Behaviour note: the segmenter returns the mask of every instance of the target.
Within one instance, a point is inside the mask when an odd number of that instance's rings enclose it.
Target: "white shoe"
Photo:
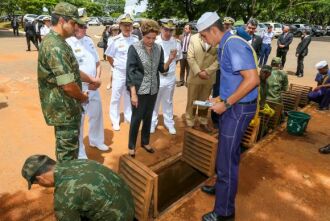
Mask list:
[[[153,133],[155,133],[155,129],[157,129],[155,127],[151,126],[150,131],[151,135]]]
[[[176,133],[176,129],[174,127],[170,127],[169,129],[168,127],[169,132],[171,135],[175,135]]]
[[[99,145],[90,145],[93,146],[102,151],[108,151],[109,149],[109,147],[107,145],[103,144]]]
[[[112,125],[113,130],[116,131],[120,131],[120,126],[118,125]]]

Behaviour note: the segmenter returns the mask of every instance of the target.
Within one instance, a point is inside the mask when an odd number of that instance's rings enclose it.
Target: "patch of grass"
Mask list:
[[[7,22],[0,22],[0,29],[7,29],[11,28],[11,24],[10,21],[5,21]]]
[[[7,22],[0,22],[0,29],[12,29],[11,24],[11,22],[9,21],[5,21]],[[24,31],[24,28],[22,26],[20,22],[19,30],[20,32]]]

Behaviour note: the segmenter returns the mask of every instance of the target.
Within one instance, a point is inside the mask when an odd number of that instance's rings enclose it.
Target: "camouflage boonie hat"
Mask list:
[[[279,57],[274,57],[271,62],[271,63],[276,64],[281,64],[281,58]]]
[[[22,168],[22,170],[21,172],[23,177],[27,180],[28,184],[28,189],[31,189],[31,187],[33,183],[35,180],[35,175],[36,173],[39,169],[41,167],[49,160],[51,160],[52,159],[45,155],[33,155],[26,159],[26,160]]]
[[[79,16],[77,7],[69,3],[63,2],[61,2],[56,5],[54,10],[53,13],[59,15],[65,16],[70,18],[76,22],[76,23],[81,24],[85,24],[81,19],[80,21]]]
[[[272,71],[272,67],[268,65],[263,65],[261,69],[262,73],[263,72],[271,73]]]

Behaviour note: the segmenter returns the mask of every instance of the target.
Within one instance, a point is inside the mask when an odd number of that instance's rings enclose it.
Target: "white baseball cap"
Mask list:
[[[199,19],[197,22],[196,26],[198,30],[198,32],[200,32],[206,29],[212,25],[215,22],[220,19],[219,15],[215,12],[205,12]]]

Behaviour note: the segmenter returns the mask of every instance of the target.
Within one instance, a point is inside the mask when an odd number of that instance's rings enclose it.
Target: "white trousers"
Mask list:
[[[109,113],[111,121],[113,125],[119,126],[120,120],[120,102],[122,96],[124,100],[124,120],[130,122],[131,118],[132,111],[131,110],[131,105],[130,96],[126,86],[126,70],[124,71],[113,69],[112,84],[112,92],[111,96],[110,107],[109,106],[110,113]]]
[[[83,143],[83,137],[84,125],[85,115],[89,116],[88,117],[89,123],[89,132],[88,130],[89,138],[89,142],[91,146],[96,146],[104,144],[104,130],[103,121],[102,106],[100,94],[98,90],[94,91],[90,91],[89,94],[89,100],[88,104],[84,105],[83,106],[85,112],[82,114],[80,130],[79,139],[79,153],[78,158],[87,158],[86,152],[85,151],[85,147]]]
[[[152,120],[152,127],[157,127],[158,123],[158,117],[160,105],[162,106],[162,110],[164,121],[164,123],[165,127],[170,128],[174,127],[173,110],[173,99],[175,84],[176,80],[175,73],[170,73],[166,76],[160,76],[160,85],[158,93],[156,102],[153,113]]]

